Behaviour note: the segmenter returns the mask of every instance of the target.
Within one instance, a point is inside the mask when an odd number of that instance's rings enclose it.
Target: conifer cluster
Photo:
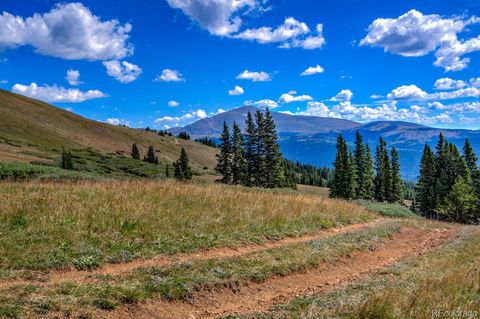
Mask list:
[[[464,146],[462,155],[454,144],[448,142],[441,133],[434,153],[427,144],[424,148],[420,166],[420,175],[416,191],[416,207],[424,217],[435,219],[465,223],[478,223],[480,219],[480,207],[479,203],[480,193],[480,172],[476,163],[478,159],[467,138]]]
[[[236,123],[233,124],[233,129],[231,135],[228,125],[224,121],[223,131],[220,138],[219,153],[217,156],[217,164],[215,171],[221,175],[219,182],[227,184],[240,185],[251,187],[259,187],[270,188],[283,187],[287,184],[291,186],[292,183],[287,183],[282,169],[281,162],[282,157],[280,152],[275,124],[271,113],[267,108],[265,112],[257,111],[254,116],[249,112],[247,115],[245,132],[242,133],[240,126]]]
[[[355,140],[355,147],[353,152],[349,150],[347,143],[340,133],[337,139],[337,149],[336,158],[334,164],[334,171],[330,191],[330,196],[335,198],[354,199],[362,199],[393,202],[401,202],[403,199],[403,185],[400,173],[399,154],[393,146],[389,152],[387,147],[387,143],[380,137],[379,144],[376,149],[375,158],[375,170],[371,152],[368,144],[364,143],[361,134],[357,132]]]
[[[183,181],[190,180],[192,177],[192,173],[191,169],[189,165],[189,159],[187,154],[184,148],[182,146],[179,159],[173,164],[174,168],[174,177],[179,180]],[[168,174],[167,178],[168,177],[170,172],[166,171],[166,175]]]

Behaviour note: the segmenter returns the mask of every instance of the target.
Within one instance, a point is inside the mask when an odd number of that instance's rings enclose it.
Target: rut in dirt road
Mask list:
[[[298,295],[306,295],[330,290],[342,284],[352,282],[366,275],[407,257],[412,257],[424,252],[438,247],[455,236],[458,229],[439,230],[431,232],[415,228],[405,228],[383,243],[373,251],[358,251],[334,264],[326,263],[314,269],[304,272],[271,279],[259,284],[252,283],[235,292],[230,289],[226,289],[211,291],[201,291],[196,293],[192,304],[180,302],[152,301],[132,306],[124,306],[108,313],[103,313],[98,315],[108,318],[133,318],[137,319],[150,318],[175,319],[184,318],[215,318],[219,316],[238,313],[248,313],[254,311],[266,311],[273,305],[286,302]]]
[[[363,229],[377,224],[385,219],[379,218],[371,222],[360,224],[354,224],[320,231],[315,234],[296,237],[289,237],[275,241],[270,241],[260,244],[246,245],[233,248],[224,247],[211,249],[206,251],[199,251],[191,253],[178,254],[171,256],[160,256],[144,260],[136,260],[128,263],[114,264],[107,264],[98,269],[90,271],[55,271],[39,279],[38,282],[23,280],[13,280],[0,282],[0,288],[7,288],[16,285],[23,285],[35,283],[37,285],[44,286],[65,281],[84,281],[95,275],[117,275],[128,272],[141,267],[165,266],[174,263],[192,260],[203,260],[239,256],[245,255],[254,252],[269,249],[276,248],[287,245],[300,243],[345,233],[354,230]]]

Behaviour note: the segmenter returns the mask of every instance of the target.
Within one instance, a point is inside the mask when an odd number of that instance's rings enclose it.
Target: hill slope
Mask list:
[[[87,119],[72,113],[45,103],[6,91],[0,89],[0,160],[12,160],[31,161],[58,156],[59,151],[62,147],[83,149],[90,148],[102,153],[107,153],[120,155],[129,153],[133,142],[138,144],[142,154],[145,154],[147,147],[152,144],[157,151],[160,162],[170,163],[177,159],[182,145],[186,148],[193,166],[198,169],[205,167],[212,169],[215,164],[215,153],[214,149],[192,141],[187,141],[168,136],[164,137],[159,136],[155,133],[111,125]]]

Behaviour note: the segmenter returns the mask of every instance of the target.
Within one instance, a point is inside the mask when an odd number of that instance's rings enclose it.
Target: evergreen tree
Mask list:
[[[403,185],[401,177],[399,159],[399,154],[393,146],[391,152],[391,169],[392,173],[390,202],[395,203],[401,203],[404,197],[403,192]]]
[[[145,162],[151,163],[155,163],[156,161],[155,151],[153,146],[149,146],[146,157],[144,159]]]
[[[232,180],[232,184],[242,184],[245,178],[244,176],[245,174],[246,164],[244,155],[243,144],[243,138],[241,130],[238,124],[234,122],[233,129],[232,142],[231,140],[232,150],[231,172]]]
[[[444,202],[439,208],[438,213],[443,220],[465,223],[477,223],[479,218],[475,215],[475,211],[477,200],[470,182],[466,180],[461,176],[457,176],[454,184],[451,190],[447,195]]]
[[[385,196],[384,200],[391,202],[393,197],[392,194],[392,168],[389,154],[386,142],[384,142],[383,155],[383,161],[384,169],[383,167],[384,175],[384,192]]]
[[[220,138],[220,147],[219,145],[220,150],[217,156],[217,165],[214,170],[222,176],[219,182],[226,184],[230,184],[232,181],[232,169],[231,165],[232,155],[232,147],[231,143],[229,130],[228,126],[225,121],[223,125],[223,130],[222,134]]]
[[[451,165],[448,164],[447,147],[447,143],[442,133],[439,134],[439,139],[436,146],[435,160],[436,164],[436,178],[435,193],[438,199],[443,200],[446,196],[449,191],[450,187],[452,183],[449,179],[449,175],[447,171]]]
[[[189,180],[192,178],[192,174],[191,169],[189,165],[189,161],[188,156],[184,148],[182,146],[181,151],[181,153],[179,158],[174,164],[174,177],[179,180],[186,181],[184,180]]]
[[[386,145],[381,136],[379,142],[376,148],[375,157],[375,169],[376,173],[375,178],[375,194],[374,198],[378,201],[382,201],[386,200],[385,187],[385,165],[384,160],[385,160],[384,156],[384,152]]]
[[[281,158],[280,147],[278,143],[278,139],[277,135],[276,128],[272,115],[267,107],[265,114],[264,121],[263,138],[263,142],[265,153],[264,167],[265,177],[265,187],[270,188],[275,188],[280,186],[281,175]]]
[[[347,179],[349,186],[347,190],[347,197],[345,198],[354,198],[356,194],[357,184],[357,166],[356,164],[355,157],[351,151],[350,150],[348,158],[348,162]]]
[[[364,191],[363,198],[370,200],[374,198],[375,186],[375,179],[372,154],[367,143],[365,149],[365,153],[363,165],[363,183]]]
[[[246,167],[244,176],[244,180],[243,184],[248,187],[254,186],[254,177],[256,162],[256,153],[255,149],[256,141],[256,129],[252,114],[249,111],[247,115],[245,134],[244,145],[244,155],[246,163]]]
[[[330,196],[334,198],[340,198],[349,199],[351,196],[351,191],[352,179],[353,175],[351,172],[351,167],[349,159],[348,147],[342,135],[338,134],[336,149],[337,148],[336,158],[334,164],[334,172],[330,190]]]
[[[468,138],[467,140],[466,138],[465,143],[463,150],[463,157],[469,170],[474,190],[477,196],[480,196],[480,171],[477,165],[478,158],[474,152],[470,144]]]
[[[170,168],[169,164],[166,164],[165,167],[165,174],[166,178],[170,178]]]
[[[132,148],[131,155],[133,159],[140,160],[140,154],[139,149],[136,143],[135,142],[132,146]]]
[[[62,148],[62,157],[61,168],[68,170],[73,170],[74,168],[72,155],[70,150],[66,151],[66,150]]]
[[[359,198],[365,198],[366,191],[365,182],[365,171],[367,168],[365,167],[366,163],[366,148],[363,142],[362,137],[357,130],[356,134],[354,156],[354,161],[356,165],[356,176],[355,183],[356,181],[355,193],[354,197]]]
[[[255,158],[254,175],[253,173],[254,181],[254,185],[258,187],[266,187],[266,177],[267,175],[265,161],[265,122],[263,113],[259,109],[255,115],[256,128],[255,137]]]
[[[431,218],[436,218],[435,210],[437,209],[438,197],[436,193],[437,189],[436,176],[437,178],[436,160],[434,155],[428,144],[426,144],[423,151],[420,169],[420,175],[417,187],[417,193],[416,198],[417,202],[417,206],[424,217]]]

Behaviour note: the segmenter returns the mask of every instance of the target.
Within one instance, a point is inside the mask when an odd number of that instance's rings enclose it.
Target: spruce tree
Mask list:
[[[153,146],[149,146],[146,157],[145,161],[149,163],[155,163],[156,161],[155,151]]]
[[[369,200],[374,199],[375,185],[375,178],[372,155],[368,144],[366,144],[365,149],[365,154],[363,164],[363,177],[364,193],[363,198]]]
[[[166,164],[165,167],[165,176],[166,178],[170,178],[170,168],[169,164]]]
[[[463,157],[469,170],[474,190],[477,196],[480,196],[480,173],[479,169],[477,165],[478,158],[472,148],[468,139],[466,139],[465,144],[463,148]]]
[[[448,157],[447,150],[448,145],[442,133],[439,134],[439,139],[436,146],[435,160],[436,164],[436,179],[435,194],[437,195],[438,199],[443,200],[446,196],[452,184],[452,180],[449,180],[449,175],[448,170],[450,170],[451,165]]]
[[[362,137],[357,130],[356,134],[354,156],[354,161],[356,165],[356,176],[355,183],[356,181],[355,193],[354,197],[359,198],[365,198],[366,191],[365,182],[365,174],[366,166],[365,168],[366,156],[366,150],[365,145],[363,142]]]
[[[135,142],[132,146],[132,148],[131,155],[133,159],[140,160],[140,154],[139,149],[136,143]]]
[[[265,153],[264,169],[265,179],[265,187],[270,188],[275,188],[280,186],[281,175],[281,158],[280,147],[278,143],[278,140],[275,123],[272,114],[267,107],[265,114],[264,121],[264,125],[263,142]]]
[[[384,175],[384,192],[385,196],[384,200],[391,202],[393,197],[392,194],[392,168],[389,154],[386,142],[384,142],[383,155],[383,161],[384,169],[383,167]]]
[[[434,154],[427,143],[425,145],[422,156],[420,170],[420,174],[417,187],[416,204],[423,216],[429,218],[436,218],[436,210],[438,201],[436,180],[437,176],[436,161]]]
[[[233,127],[232,142],[231,140],[232,150],[232,157],[231,168],[232,184],[242,184],[245,178],[244,178],[246,166],[243,147],[243,138],[241,130],[238,124],[234,121]]]
[[[255,115],[256,128],[255,135],[255,158],[254,175],[253,173],[254,181],[254,185],[258,187],[266,187],[266,178],[265,153],[265,122],[263,113],[259,109]]]
[[[176,179],[184,181],[189,180],[192,178],[192,174],[191,169],[189,165],[189,161],[188,156],[184,148],[182,146],[181,151],[181,153],[179,159],[175,162],[174,167],[174,176]]]
[[[247,116],[245,132],[244,147],[244,154],[246,165],[243,184],[248,187],[254,186],[254,176],[256,161],[256,129],[252,114],[248,112]]]
[[[374,198],[378,201],[383,201],[386,199],[385,188],[385,174],[384,151],[386,147],[385,143],[382,137],[380,137],[379,143],[376,148],[375,157],[375,169],[376,173],[375,178],[375,194]]]
[[[401,203],[404,197],[403,190],[403,183],[401,177],[399,159],[399,155],[395,148],[396,147],[392,147],[391,152],[391,168],[392,174],[391,185],[391,191],[390,202],[395,203]]]
[[[62,156],[61,167],[64,169],[69,170],[73,170],[74,168],[72,154],[70,150],[66,151],[66,150],[62,148]]]
[[[230,184],[232,181],[232,169],[231,165],[232,157],[232,147],[231,143],[229,130],[228,126],[225,121],[223,125],[223,130],[222,134],[220,138],[219,152],[217,155],[217,165],[214,170],[221,175],[219,182],[226,184]]]
[[[351,199],[349,198],[354,198],[356,194],[357,184],[357,167],[355,159],[355,157],[351,151],[349,153],[348,160],[347,181],[349,186],[347,190],[347,197],[345,198]]]
[[[440,218],[444,220],[462,223],[477,223],[478,219],[475,213],[477,200],[470,182],[466,180],[461,176],[459,175],[455,180],[451,190],[447,195],[443,203],[440,207],[438,211]]]
[[[340,133],[337,138],[337,142],[336,149],[337,149],[335,162],[333,163],[334,169],[333,179],[331,183],[330,193],[330,197],[336,198],[340,198],[349,199],[351,195],[351,181],[352,176],[350,163],[349,158],[348,147],[343,137]]]

